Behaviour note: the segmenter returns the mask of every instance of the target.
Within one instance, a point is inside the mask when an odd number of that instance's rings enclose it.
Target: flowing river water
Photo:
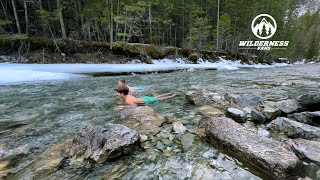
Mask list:
[[[259,96],[266,100],[276,101],[295,97],[310,92],[319,92],[320,84],[320,64],[314,65],[305,65],[281,67],[264,69],[251,69],[198,71],[190,72],[185,71],[161,74],[150,74],[130,76],[89,77],[72,79],[7,85],[0,85],[0,178],[11,179],[144,179],[251,179],[272,178],[257,167],[249,166],[238,160],[230,154],[226,154],[223,149],[215,148],[204,139],[193,134],[201,117],[195,110],[194,106],[188,104],[184,94],[193,87],[205,87],[213,92],[222,93],[234,93],[238,94],[251,93]],[[180,95],[172,99],[155,103],[150,105],[160,115],[169,115],[173,116],[187,127],[188,131],[185,135],[193,141],[188,149],[184,149],[175,141],[159,144],[159,136],[151,136],[148,141],[145,150],[134,152],[130,155],[111,161],[100,164],[88,164],[84,166],[69,166],[52,169],[41,170],[36,164],[43,159],[42,153],[51,147],[73,137],[79,129],[89,125],[102,126],[107,122],[122,123],[120,119],[120,112],[114,108],[120,101],[113,90],[117,86],[118,79],[125,79],[130,86],[141,85],[145,87],[144,91],[135,92],[136,97],[148,94],[159,94],[167,92],[173,92]],[[176,135],[169,132],[170,137]],[[158,147],[163,145],[164,149]],[[170,130],[161,132],[166,133]]]

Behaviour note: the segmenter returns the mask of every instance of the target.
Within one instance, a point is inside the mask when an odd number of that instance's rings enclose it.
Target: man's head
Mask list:
[[[122,97],[128,95],[129,91],[129,88],[125,86],[120,86],[116,89],[115,90],[117,91],[117,95],[120,97]]]
[[[125,86],[126,83],[125,80],[121,79],[123,80],[119,80],[118,83],[119,88],[121,86]]]

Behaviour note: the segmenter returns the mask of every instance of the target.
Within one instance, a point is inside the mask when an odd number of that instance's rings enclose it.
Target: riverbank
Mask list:
[[[37,37],[24,37],[0,36],[0,62],[23,63],[49,64],[62,63],[79,63],[94,64],[99,63],[118,64],[122,64],[130,62],[134,60],[139,60],[144,63],[153,64],[153,60],[166,58],[173,59],[184,58],[187,63],[197,64],[199,60],[207,60],[211,62],[215,62],[219,60],[219,57],[229,60],[239,60],[244,64],[256,64],[260,63],[265,64],[271,64],[274,62],[286,62],[286,59],[279,59],[275,60],[270,58],[259,57],[254,54],[237,53],[218,51],[197,50],[193,49],[172,47],[161,47],[150,44],[129,43],[123,42],[115,42],[111,44],[107,42],[100,42],[56,39],[45,39]]]

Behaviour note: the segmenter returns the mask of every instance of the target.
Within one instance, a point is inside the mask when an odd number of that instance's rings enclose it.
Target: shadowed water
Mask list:
[[[154,145],[157,141],[156,137],[150,139],[150,148],[119,159],[115,161],[97,165],[89,165],[85,167],[70,166],[49,171],[38,171],[34,165],[38,161],[41,154],[50,147],[71,138],[80,128],[90,125],[101,126],[108,122],[122,123],[119,119],[120,113],[115,108],[120,101],[113,90],[115,88],[119,79],[126,79],[129,86],[141,85],[145,87],[145,91],[135,92],[135,96],[150,95],[155,95],[167,92],[176,92],[179,96],[169,100],[155,103],[150,105],[160,115],[173,115],[187,127],[191,132],[197,127],[196,122],[202,117],[195,113],[195,108],[187,103],[184,93],[193,87],[207,87],[210,91],[220,93],[251,93],[259,96],[266,100],[272,100],[276,101],[295,97],[309,92],[319,92],[320,82],[320,65],[305,65],[263,69],[248,69],[212,71],[178,72],[163,74],[154,74],[130,76],[98,77],[90,77],[60,81],[54,81],[0,86],[0,177],[30,179],[59,179],[63,178],[76,179],[110,179],[114,178],[131,179],[198,179],[202,178],[207,179],[215,178],[220,179],[258,179],[266,176],[263,172],[244,165],[236,159],[229,156],[214,148],[198,137],[194,137],[194,143],[188,151],[184,151],[173,142],[168,151],[161,152]]]

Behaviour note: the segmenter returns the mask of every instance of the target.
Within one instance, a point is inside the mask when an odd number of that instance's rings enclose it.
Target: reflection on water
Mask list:
[[[227,156],[209,145],[198,137],[194,138],[194,144],[191,149],[185,152],[174,146],[170,147],[178,151],[163,152],[152,146],[143,152],[135,152],[132,156],[123,157],[116,161],[85,167],[69,167],[49,172],[44,172],[33,177],[34,165],[38,156],[51,146],[70,138],[82,127],[90,125],[103,125],[107,122],[122,123],[119,119],[119,112],[113,109],[120,101],[112,89],[116,87],[118,79],[126,79],[129,86],[143,85],[146,90],[134,93],[136,96],[149,95],[155,95],[167,92],[176,92],[179,96],[173,99],[152,104],[150,106],[161,115],[171,114],[181,121],[190,129],[195,128],[196,124],[192,122],[197,116],[194,112],[194,108],[186,103],[184,93],[193,86],[207,87],[211,91],[221,93],[253,93],[267,100],[277,100],[291,98],[305,93],[319,91],[320,77],[320,65],[306,65],[302,66],[285,67],[268,69],[243,69],[231,71],[209,71],[179,72],[164,74],[156,74],[129,76],[87,78],[31,84],[6,85],[0,86],[0,177],[5,174],[13,178],[44,178],[48,179],[69,178],[92,178],[155,179],[200,178],[204,175],[208,177],[225,178],[260,179],[256,176],[264,177],[258,172],[250,173],[247,168],[235,159]]]

